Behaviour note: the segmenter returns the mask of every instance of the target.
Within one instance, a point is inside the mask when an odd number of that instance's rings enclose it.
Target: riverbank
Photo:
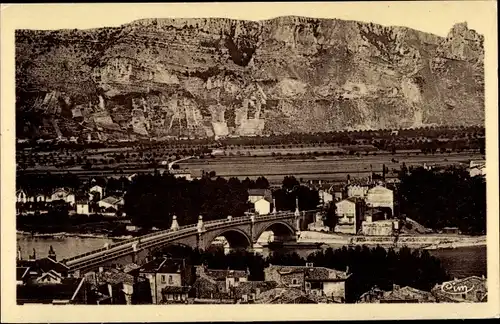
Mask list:
[[[38,238],[53,238],[55,239],[60,238],[62,239],[68,237],[91,238],[103,239],[120,240],[125,240],[133,238],[133,235],[119,236],[111,236],[104,234],[77,233],[60,232],[56,233],[34,233],[25,231],[21,231],[17,230],[15,234],[26,236]]]
[[[486,246],[486,236],[449,235],[443,234],[404,235],[398,237],[392,236],[363,236],[336,234],[307,231],[301,232],[297,243],[321,243],[334,246],[357,246],[355,245],[381,246],[387,248],[400,248],[406,246],[412,248],[434,250],[439,249],[465,247],[482,246]]]

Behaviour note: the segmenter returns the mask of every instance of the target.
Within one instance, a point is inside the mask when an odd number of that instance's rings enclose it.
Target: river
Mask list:
[[[62,259],[103,247],[107,243],[117,242],[117,240],[106,238],[98,238],[71,236],[49,237],[33,237],[29,235],[17,234],[17,244],[20,248],[22,257],[27,259],[33,252],[34,248],[38,257],[47,257],[50,245],[52,245],[57,255],[57,259]],[[453,277],[460,278],[475,275],[479,276],[486,275],[486,246],[475,246],[473,247],[461,247],[453,249],[445,249],[429,250],[430,254],[440,259],[443,266],[448,273]],[[296,251],[300,256],[304,257],[317,250],[308,248],[295,248],[289,251]],[[265,249],[261,252],[265,255],[270,252]]]

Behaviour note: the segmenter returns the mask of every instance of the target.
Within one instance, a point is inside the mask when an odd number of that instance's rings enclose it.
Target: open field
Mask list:
[[[272,183],[280,183],[285,175],[291,175],[304,180],[320,180],[335,182],[345,180],[348,174],[353,178],[357,178],[369,176],[371,172],[381,173],[383,164],[389,169],[388,178],[395,177],[402,163],[411,166],[434,165],[438,166],[455,165],[466,165],[472,159],[483,159],[482,154],[460,153],[426,155],[422,154],[416,155],[398,154],[363,155],[359,156],[354,155],[334,156],[306,157],[295,156],[291,157],[249,156],[223,156],[211,158],[185,160],[179,163],[180,169],[188,169],[194,177],[201,176],[202,171],[208,172],[215,171],[217,175],[223,177],[254,178],[265,176]],[[63,173],[70,172],[83,177],[100,176],[127,176],[136,173],[142,173],[153,172],[155,169],[146,165],[140,165],[126,164],[128,165],[113,166],[109,165],[107,169],[103,170],[96,169],[84,170],[79,167],[67,168],[43,167],[24,171],[24,173],[44,173],[48,171],[52,173]],[[158,167],[158,171],[164,171],[165,167]]]

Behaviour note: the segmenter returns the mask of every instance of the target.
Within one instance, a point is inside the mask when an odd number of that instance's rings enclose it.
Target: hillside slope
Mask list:
[[[89,135],[102,139],[144,137],[189,136],[204,137],[232,135],[243,136],[296,132],[332,131],[350,129],[416,127],[426,125],[459,125],[482,124],[484,120],[484,100],[483,37],[462,23],[454,26],[445,38],[402,27],[389,27],[352,21],[307,18],[288,16],[262,21],[244,21],[214,18],[206,19],[143,19],[116,28],[46,31],[17,30],[16,35],[16,56],[17,128],[18,136]]]

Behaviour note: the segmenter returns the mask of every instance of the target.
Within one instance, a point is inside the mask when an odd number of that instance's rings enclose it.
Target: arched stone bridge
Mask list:
[[[140,264],[145,262],[152,251],[171,244],[180,244],[203,250],[207,249],[217,237],[223,236],[228,241],[230,248],[237,248],[251,249],[264,231],[272,231],[274,235],[274,240],[283,242],[296,241],[296,234],[300,229],[307,211],[299,213],[297,209],[295,212],[277,212],[272,214],[260,216],[256,215],[203,222],[201,215],[197,224],[179,227],[174,219],[171,229],[152,233],[139,237],[109,245],[100,249],[66,259],[60,261],[68,267],[70,273],[78,274],[94,270],[101,266],[106,266],[114,264],[120,264],[124,265],[132,262]]]

